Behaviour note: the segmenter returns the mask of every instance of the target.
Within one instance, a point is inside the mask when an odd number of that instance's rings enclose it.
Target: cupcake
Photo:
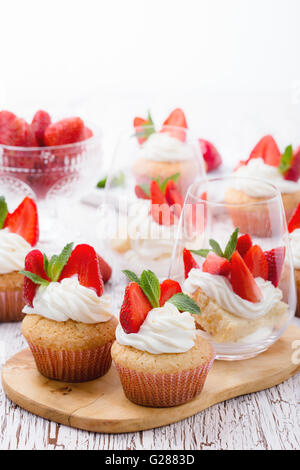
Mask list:
[[[290,241],[293,259],[294,265],[294,271],[296,284],[297,298],[296,316],[300,317],[300,203],[297,208],[294,212],[290,220],[288,225],[288,229],[290,236]]]
[[[23,310],[26,315],[22,324],[22,332],[28,343],[35,360],[37,368],[41,374],[48,378],[68,382],[82,382],[95,379],[105,374],[111,366],[111,346],[115,338],[115,332],[117,321],[113,316],[111,303],[109,295],[103,295],[104,288],[98,258],[94,248],[85,244],[78,245],[73,249],[72,243],[65,246],[60,255],[54,256],[49,259],[38,250],[31,251],[27,256],[25,262],[25,269],[24,296],[27,303]]]
[[[23,268],[26,255],[38,241],[39,233],[39,229],[37,208],[35,203],[31,198],[26,197],[13,213],[9,213],[5,199],[2,195],[0,198],[0,322],[13,322],[22,320],[24,316],[21,309],[24,307],[23,290],[24,276],[18,272]]]
[[[194,317],[198,327],[206,332],[214,343],[234,343],[247,344],[266,339],[271,336],[274,330],[282,325],[286,321],[288,313],[288,305],[282,301],[283,293],[278,287],[285,256],[285,247],[281,247],[265,252],[257,245],[253,245],[251,238],[247,233],[238,238],[238,228],[233,234],[224,251],[216,241],[212,241],[210,250],[201,250],[193,252],[201,256],[201,267],[196,261],[189,250],[184,249],[183,256],[185,271],[185,281],[182,290],[189,295],[201,309],[201,315]]]
[[[185,194],[189,186],[194,181],[195,176],[198,172],[198,164],[195,160],[193,149],[191,145],[186,141],[186,133],[187,125],[185,115],[181,109],[175,109],[165,121],[160,132],[155,131],[153,122],[150,113],[147,120],[140,118],[134,118],[134,125],[140,146],[140,156],[133,166],[133,173],[136,179],[137,185],[149,184],[151,180],[159,178],[164,179],[169,178],[175,174],[179,174],[178,185],[181,192]]]
[[[238,167],[233,174],[238,177],[253,177],[260,178],[273,184],[280,190],[287,219],[289,219],[292,213],[300,201],[300,147],[293,152],[292,146],[288,146],[282,156],[275,141],[272,136],[268,135],[261,139],[252,151],[248,160],[240,162]],[[230,204],[244,204],[255,203],[266,200],[270,195],[266,186],[258,180],[254,184],[253,180],[240,179],[238,186],[227,191],[226,198],[226,202]],[[262,211],[251,214],[248,205],[244,210],[240,208],[232,213],[234,224],[240,227],[243,232],[251,231],[251,229],[258,231],[257,236],[264,236],[260,232],[263,228],[259,221],[270,219],[266,207],[262,204]]]
[[[180,405],[191,400],[202,391],[208,373],[214,361],[214,352],[211,344],[197,334],[194,320],[191,313],[200,314],[200,310],[190,298],[182,293],[180,286],[176,281],[167,279],[161,285],[152,271],[143,271],[140,279],[131,272],[127,272],[129,278],[134,281],[127,286],[122,307],[120,313],[120,322],[116,331],[116,339],[112,348],[112,356],[120,377],[125,395],[131,401],[140,405],[154,407],[167,407]]]

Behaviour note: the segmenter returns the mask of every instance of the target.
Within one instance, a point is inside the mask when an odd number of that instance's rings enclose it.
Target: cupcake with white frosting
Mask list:
[[[176,281],[167,279],[161,285],[152,271],[143,271],[141,278],[130,272],[125,272],[132,281],[127,287],[120,313],[120,322],[116,331],[116,340],[112,348],[112,356],[118,370],[124,391],[127,398],[137,404],[154,407],[166,407],[180,405],[192,399],[201,392],[206,378],[214,359],[214,352],[211,345],[197,334],[195,323],[192,313],[201,315],[199,307],[187,296],[182,293],[180,286]]]
[[[24,296],[27,303],[23,310],[26,315],[22,324],[22,331],[29,345],[36,362],[37,367],[41,374],[49,378],[69,382],[80,382],[92,380],[105,374],[111,366],[111,345],[115,338],[115,332],[117,321],[113,315],[110,297],[104,293],[104,286],[100,270],[99,259],[93,247],[84,244],[78,245],[73,249],[72,242],[64,248],[60,255],[54,256],[49,259],[38,250],[31,251],[27,256],[25,262]]]

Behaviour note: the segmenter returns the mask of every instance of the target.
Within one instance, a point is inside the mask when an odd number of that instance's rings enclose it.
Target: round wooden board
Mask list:
[[[6,395],[14,402],[23,408],[44,418],[69,426],[94,432],[113,433],[131,432],[149,429],[173,423],[193,415],[215,404],[231,398],[269,388],[282,382],[290,377],[300,370],[300,364],[293,363],[292,356],[294,351],[292,345],[295,340],[300,340],[300,328],[291,325],[282,338],[275,343],[269,350],[255,358],[244,361],[233,362],[215,361],[201,395],[190,402],[183,405],[171,408],[161,408],[157,409],[138,406],[128,401],[124,394],[114,365],[105,376],[95,381],[77,384],[70,384],[50,380],[39,374],[35,366],[34,360],[29,349],[23,350],[7,361],[2,370],[2,382]]]

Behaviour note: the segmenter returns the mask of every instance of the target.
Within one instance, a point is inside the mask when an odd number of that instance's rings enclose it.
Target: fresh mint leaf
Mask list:
[[[23,271],[23,270],[18,272],[21,274],[22,274],[27,277],[35,283],[35,284],[44,285],[46,286],[49,285],[49,281],[48,281],[33,273],[25,270]]]
[[[105,188],[107,181],[107,177],[104,178],[97,183],[96,187],[101,189]]]
[[[141,275],[141,287],[144,293],[147,297],[152,306],[155,308],[159,307],[160,293],[161,295],[160,285],[159,281],[157,277],[152,271],[148,270],[144,270]]]
[[[113,187],[116,187],[123,186],[125,182],[125,176],[124,172],[120,171],[120,173],[118,175],[114,176],[111,183]]]
[[[218,242],[210,238],[209,243],[212,249],[218,256],[223,257],[224,257],[224,255],[220,246]]]
[[[230,261],[233,254],[236,249],[237,243],[238,238],[239,228],[236,228],[234,232],[232,234],[229,241],[226,246],[224,253],[224,257],[228,259],[228,261]]]
[[[48,271],[49,267],[49,262],[48,258],[46,254],[43,254],[44,263],[44,267],[45,271],[49,277]]]
[[[51,280],[55,282],[59,279],[60,275],[70,256],[72,252],[74,243],[73,242],[68,244],[67,244],[59,255],[53,255],[48,266],[48,274]]]
[[[284,152],[282,156],[281,155],[281,160],[278,168],[280,172],[280,173],[284,174],[285,173],[291,168],[293,157],[293,152],[292,145],[290,145],[286,147]]]
[[[2,229],[4,225],[8,213],[8,209],[6,201],[4,196],[1,196],[0,199],[0,229]]]
[[[211,250],[209,249],[202,249],[198,250],[188,250],[192,253],[200,256],[204,258],[206,258],[208,254],[209,254]]]
[[[122,270],[122,271],[127,277],[130,281],[135,282],[139,285],[141,286],[141,282],[137,275],[133,272],[129,270]]]
[[[158,183],[160,186],[162,192],[165,193],[166,188],[167,184],[170,180],[173,180],[175,184],[177,182],[180,176],[180,173],[176,173],[165,179],[164,179],[162,183],[158,182]]]
[[[149,184],[142,184],[138,185],[140,186],[146,195],[150,198],[151,194],[150,193],[150,188]]]
[[[179,294],[176,294],[167,301],[177,307],[178,310],[182,312],[186,311],[192,314],[201,314],[200,308],[195,302],[192,298],[187,295],[182,293],[177,293]]]

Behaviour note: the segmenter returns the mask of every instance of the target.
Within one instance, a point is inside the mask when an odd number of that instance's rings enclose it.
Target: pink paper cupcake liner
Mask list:
[[[0,292],[0,322],[17,322],[22,320],[25,315],[21,312],[25,304],[23,297],[23,289],[15,289],[17,290],[3,291]]]
[[[35,360],[37,368],[41,374],[48,378],[66,382],[83,382],[93,380],[106,374],[110,368],[112,360],[110,351],[113,341],[112,341],[100,347],[89,350],[76,351],[58,350],[54,350],[36,345],[28,341],[28,343]]]
[[[197,368],[171,374],[156,373],[158,374],[138,372],[134,370],[126,368],[116,364],[125,395],[131,401],[140,405],[152,407],[170,407],[180,405],[191,400],[202,391],[207,375],[214,361],[214,355],[210,361]]]

